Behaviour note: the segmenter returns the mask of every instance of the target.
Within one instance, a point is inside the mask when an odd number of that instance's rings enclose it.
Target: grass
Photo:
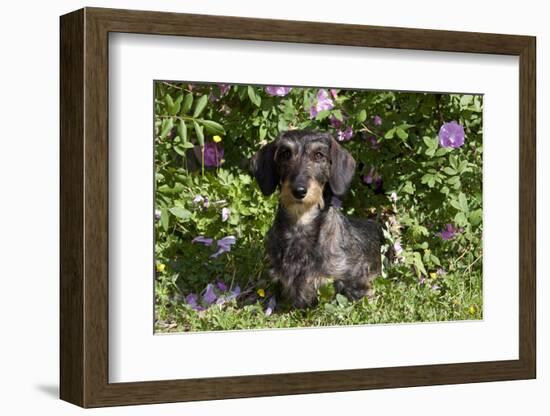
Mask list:
[[[280,304],[270,316],[265,313],[267,299],[258,298],[255,302],[244,305],[234,300],[222,305],[214,305],[203,311],[194,310],[182,301],[174,301],[157,306],[156,332],[210,331],[223,330],[311,327],[351,325],[476,320],[482,319],[482,278],[480,270],[458,270],[421,281],[405,271],[403,267],[395,267],[389,271],[388,277],[378,277],[374,283],[375,296],[370,300],[364,299],[354,302],[349,301],[343,296],[328,292],[319,292],[319,305],[302,310],[292,309]]]

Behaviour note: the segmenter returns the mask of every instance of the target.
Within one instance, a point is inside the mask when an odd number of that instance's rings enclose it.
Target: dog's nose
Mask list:
[[[303,199],[306,195],[307,194],[307,190],[304,186],[298,185],[292,189],[292,193],[296,199]]]

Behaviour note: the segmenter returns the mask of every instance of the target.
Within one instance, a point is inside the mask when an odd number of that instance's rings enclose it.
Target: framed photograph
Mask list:
[[[84,8],[61,17],[61,265],[60,344],[61,398],[83,407],[93,407],[536,378],[535,276],[535,37],[91,8]]]

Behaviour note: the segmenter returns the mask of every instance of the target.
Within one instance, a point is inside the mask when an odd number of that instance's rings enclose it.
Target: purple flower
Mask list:
[[[437,275],[442,276],[446,275],[448,273],[442,268],[438,268],[436,271]]]
[[[337,97],[337,90],[335,88],[331,88],[330,91],[331,94],[334,99],[338,98]]]
[[[371,148],[377,150],[380,148],[380,144],[375,136],[371,136],[369,139],[370,144]]]
[[[266,86],[265,89],[266,93],[271,96],[286,96],[292,89],[291,87],[277,86]]]
[[[218,250],[213,254],[209,257],[215,258],[224,253],[225,252],[229,252],[231,249],[231,245],[235,244],[237,239],[233,236],[227,236],[217,241],[217,244]]]
[[[381,176],[382,175],[376,174],[374,178],[374,191],[376,192],[380,192],[382,188],[383,184],[383,180]]]
[[[337,132],[337,139],[340,141],[346,141],[351,139],[353,135],[353,129],[350,127],[349,127],[345,129],[345,130]]]
[[[217,288],[221,291],[224,292],[225,292],[229,289],[228,288],[224,281],[218,280],[216,283]]]
[[[423,275],[422,274],[419,278],[419,283],[420,285],[424,285],[426,280],[426,277]]]
[[[221,98],[228,93],[230,89],[230,85],[228,84],[217,84],[218,87],[220,91],[220,95],[219,97],[212,91],[210,95],[210,100],[212,101],[216,101]]]
[[[362,179],[365,184],[369,185],[373,183],[374,173],[374,169],[372,166],[370,170],[367,174],[363,175]]]
[[[382,119],[379,115],[375,115],[373,119],[374,125],[379,126],[382,124]]]
[[[319,89],[317,96],[317,101],[310,109],[310,117],[315,118],[319,112],[327,110],[331,110],[334,106],[333,101],[329,97],[327,91],[324,89]]]
[[[193,309],[197,311],[203,311],[205,308],[198,303],[198,295],[194,293],[191,293],[185,297],[186,303]]]
[[[449,240],[453,239],[458,232],[460,232],[460,230],[456,228],[453,224],[448,223],[444,229],[438,233],[437,233],[441,238],[443,240]]]
[[[274,310],[276,306],[276,300],[274,296],[273,296],[269,299],[265,313],[266,316],[270,316]]]
[[[342,127],[343,123],[343,122],[334,116],[331,116],[329,120],[331,125],[336,129],[340,129]]]
[[[189,293],[191,294],[187,295],[185,299],[187,304],[188,304],[192,307],[197,306],[198,299],[198,295],[194,293]]]
[[[237,285],[232,289],[230,293],[227,297],[227,300],[231,300],[235,299],[240,295],[241,291],[240,287]]]
[[[440,129],[438,137],[440,146],[447,148],[457,148],[461,147],[464,143],[465,134],[463,126],[459,124],[455,121],[451,121],[443,124]]]
[[[398,241],[394,243],[393,248],[395,252],[395,255],[398,256],[403,252],[403,249],[399,241]]]
[[[197,204],[202,202],[204,201],[204,197],[200,195],[198,195],[193,199],[193,203]]]
[[[207,246],[208,246],[212,245],[213,241],[213,239],[202,236],[198,236],[194,238],[193,238],[191,242],[194,243],[201,243]]]
[[[157,209],[155,209],[154,216],[155,220],[159,220],[161,217],[161,211]]]
[[[225,207],[223,207],[221,212],[222,222],[223,222],[227,221],[230,215],[231,211],[229,208]]]
[[[212,284],[208,284],[206,288],[205,292],[203,296],[203,300],[205,301],[207,305],[210,305],[216,301],[217,297],[216,293],[214,291],[214,287]]]
[[[217,143],[213,142],[209,142],[204,144],[204,165],[208,167],[217,167],[221,165],[224,154],[224,150]]]

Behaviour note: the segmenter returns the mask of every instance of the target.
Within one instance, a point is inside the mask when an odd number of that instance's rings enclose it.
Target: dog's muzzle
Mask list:
[[[291,190],[292,193],[295,198],[300,200],[304,198],[306,196],[307,192],[307,187],[302,184],[297,184],[293,186]]]

